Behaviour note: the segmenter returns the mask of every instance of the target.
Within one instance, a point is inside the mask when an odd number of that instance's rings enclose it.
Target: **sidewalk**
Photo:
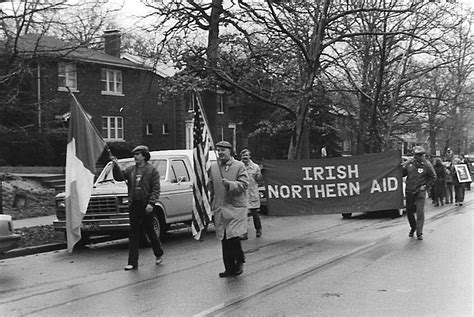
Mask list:
[[[13,220],[13,228],[16,229],[27,227],[27,228],[32,227],[46,225],[52,225],[54,220],[56,220],[56,215],[49,215],[51,216],[46,216],[30,218],[23,219],[17,220]]]

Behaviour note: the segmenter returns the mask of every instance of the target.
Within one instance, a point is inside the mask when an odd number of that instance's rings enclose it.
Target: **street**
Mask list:
[[[290,315],[345,316],[403,316],[410,315],[473,316],[473,226],[474,196],[472,191],[467,191],[464,206],[433,207],[430,200],[426,201],[425,241],[408,238],[409,229],[406,217],[394,218],[387,214],[356,214],[350,219],[342,219],[341,214],[292,217],[263,217],[263,236],[257,239],[250,220],[249,239],[242,242],[247,257],[243,276],[222,279],[217,276],[223,269],[220,243],[210,231],[201,243],[192,239],[189,230],[183,229],[171,233],[170,238],[164,241],[165,255],[163,264],[156,267],[151,249],[140,249],[139,270],[127,273],[123,269],[128,255],[126,240],[97,244],[69,255],[65,250],[0,261],[0,316],[84,316],[125,315],[174,316],[257,316]]]

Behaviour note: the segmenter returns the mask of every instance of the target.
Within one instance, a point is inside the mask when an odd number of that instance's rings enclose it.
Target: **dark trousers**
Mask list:
[[[250,208],[249,210],[251,215],[253,219],[254,226],[256,230],[260,230],[262,227],[260,218],[259,213],[259,208]]]
[[[142,228],[147,235],[151,243],[151,246],[156,257],[160,257],[164,254],[160,239],[159,238],[154,229],[153,218],[153,212],[146,214],[145,209],[146,205],[141,201],[133,201],[130,206],[129,211],[130,226],[129,237],[129,252],[128,263],[129,265],[138,266],[139,250],[141,232]]]
[[[223,260],[226,272],[232,273],[237,271],[239,267],[245,262],[245,257],[242,248],[240,237],[235,237],[227,239],[225,233],[222,243]]]
[[[424,221],[424,204],[425,202],[424,193],[410,194],[412,193],[406,193],[406,208],[407,216],[412,232],[417,232],[417,235],[421,235],[423,231]],[[416,218],[414,217],[416,213]]]
[[[454,186],[455,194],[455,201],[456,203],[460,203],[464,202],[465,192],[465,187],[464,183],[459,183],[461,184],[457,184]]]

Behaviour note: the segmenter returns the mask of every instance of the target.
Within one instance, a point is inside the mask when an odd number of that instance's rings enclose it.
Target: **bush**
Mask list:
[[[0,157],[0,165],[21,166],[65,166],[67,135],[67,129],[61,128],[47,131],[43,133],[36,132],[12,131],[4,130],[0,131],[0,153],[2,153],[2,157]]]

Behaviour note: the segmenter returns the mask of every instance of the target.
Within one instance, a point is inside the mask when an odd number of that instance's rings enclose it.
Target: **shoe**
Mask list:
[[[240,235],[240,240],[248,240],[248,233],[243,234],[241,237]]]
[[[219,273],[219,277],[222,278],[232,276],[232,274],[230,272],[226,271]]]
[[[416,231],[412,230],[410,231],[408,236],[411,237],[415,236],[414,235],[414,232]]]
[[[434,206],[437,207],[440,205],[437,203],[435,203]]]
[[[256,233],[256,237],[261,237],[262,235],[262,230],[261,229],[257,229]]]
[[[124,268],[125,271],[134,270],[138,269],[137,268],[137,266],[130,265],[126,265]]]
[[[419,240],[423,240],[423,238],[422,234],[418,235],[417,236],[418,241]]]
[[[236,271],[235,271],[233,275],[236,276],[241,275],[243,272],[243,265],[240,265]]]
[[[460,201],[459,206],[462,206],[464,204],[461,202]]]
[[[160,265],[163,261],[162,257],[156,257],[155,263],[156,265]]]

